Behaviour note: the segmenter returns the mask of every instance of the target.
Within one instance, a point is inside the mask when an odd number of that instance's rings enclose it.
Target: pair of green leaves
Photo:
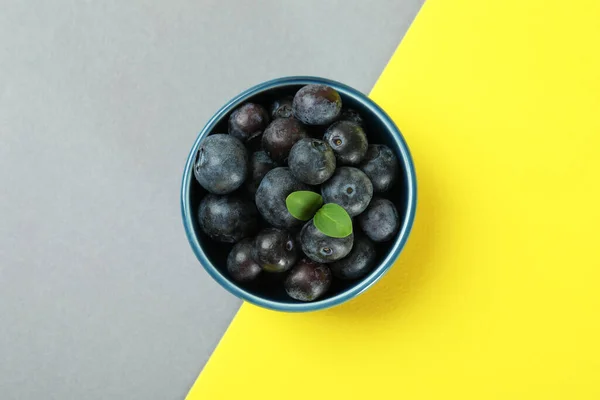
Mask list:
[[[290,194],[286,199],[286,206],[291,215],[300,220],[307,221],[314,217],[314,223],[316,228],[327,236],[338,238],[346,237],[352,233],[352,220],[344,208],[334,203],[323,204],[322,196],[317,193],[309,191],[297,191]]]

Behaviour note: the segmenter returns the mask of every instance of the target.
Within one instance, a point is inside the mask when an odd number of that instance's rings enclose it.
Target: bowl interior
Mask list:
[[[353,288],[373,282],[383,273],[382,268],[387,269],[393,260],[389,260],[392,252],[399,252],[400,236],[408,236],[414,212],[414,205],[409,198],[409,194],[414,192],[414,177],[408,169],[413,167],[410,160],[405,160],[408,150],[402,147],[402,140],[396,132],[390,131],[390,127],[378,112],[354,91],[342,85],[336,85],[330,81],[326,83],[338,90],[342,98],[343,106],[358,110],[365,122],[365,130],[370,143],[386,144],[396,153],[401,167],[401,178],[394,188],[384,196],[392,201],[397,207],[402,223],[400,231],[394,239],[385,243],[376,244],[378,259],[376,268],[364,278],[352,281],[343,281],[335,279],[328,293],[317,301],[310,303],[302,303],[291,298],[284,292],[282,281],[286,274],[268,274],[259,284],[249,285],[240,285],[229,278],[226,269],[226,258],[233,245],[217,243],[208,238],[198,226],[196,214],[201,200],[206,192],[196,181],[190,168],[186,169],[187,178],[183,182],[188,184],[188,191],[187,208],[191,216],[191,230],[201,248],[195,250],[203,252],[210,265],[203,266],[224,286],[229,290],[251,302],[256,302],[259,298],[267,301],[269,308],[278,308],[277,304],[288,305],[303,304],[314,309],[321,308],[318,303],[326,303],[333,298],[339,297]],[[275,99],[288,95],[292,95],[306,83],[297,84],[281,84],[274,88],[267,88],[238,97],[222,109],[222,115],[217,114],[216,120],[209,122],[208,129],[212,123],[212,129],[202,132],[201,137],[216,133],[227,133],[227,123],[230,113],[240,104],[247,101],[268,105]],[[322,136],[325,127],[312,129],[315,136]],[[190,157],[197,151],[199,139],[192,150]],[[355,234],[361,231],[355,222],[354,227]],[[387,265],[383,264],[387,257]],[[186,206],[184,203],[184,215]]]

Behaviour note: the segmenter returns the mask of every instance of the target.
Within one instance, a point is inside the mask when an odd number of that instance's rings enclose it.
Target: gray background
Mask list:
[[[179,197],[180,177],[187,153],[203,123],[225,102],[245,88],[274,77],[298,74],[331,77],[368,93],[417,12],[423,0],[333,1],[168,1],[74,0],[34,1],[0,1],[0,397],[4,399],[182,399],[241,304],[210,280],[189,249],[180,220]]]

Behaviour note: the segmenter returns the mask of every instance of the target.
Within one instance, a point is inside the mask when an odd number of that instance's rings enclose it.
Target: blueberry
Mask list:
[[[253,195],[255,194],[261,181],[268,172],[277,166],[277,164],[269,158],[267,154],[263,151],[259,151],[253,153],[250,160],[248,178],[246,182],[246,186],[249,192]]]
[[[280,118],[273,121],[266,129],[262,138],[262,144],[264,149],[273,160],[279,163],[285,163],[291,149],[296,142],[303,138],[308,137],[307,133],[302,124],[297,120],[293,118]]]
[[[353,122],[345,121],[338,121],[330,126],[327,130],[324,136],[324,140],[331,146],[339,163],[347,165],[356,165],[360,163],[364,157],[367,151],[368,143],[366,135],[364,131],[360,126]]]
[[[306,302],[315,300],[324,294],[329,288],[331,284],[332,278],[331,270],[326,266],[307,259],[301,259],[298,263],[290,272],[284,283],[285,290],[289,296],[297,300]]]
[[[241,283],[246,283],[254,281],[259,275],[262,269],[258,263],[253,259],[254,243],[254,239],[246,238],[234,245],[227,258],[227,271],[234,281]]]
[[[350,108],[346,109],[343,109],[339,118],[339,120],[348,121],[355,123],[360,126],[364,128],[364,121],[360,114],[355,110]]]
[[[376,258],[376,254],[374,244],[366,237],[356,235],[351,252],[346,257],[329,265],[334,276],[340,279],[348,280],[361,278],[371,271],[375,264]]]
[[[393,186],[398,179],[399,173],[399,163],[393,151],[388,146],[377,144],[369,145],[366,155],[359,167],[370,179],[373,185],[373,189],[375,193],[386,192]]]
[[[200,203],[198,214],[198,219],[201,230],[211,238],[219,242],[234,243],[255,233],[257,226],[257,212],[256,208],[252,202],[232,195],[221,196],[209,194],[204,197]]]
[[[308,186],[297,180],[286,167],[277,167],[267,173],[261,182],[255,196],[255,200],[258,210],[264,219],[270,224],[275,227],[288,229],[301,224],[303,222],[293,217],[288,211],[286,204],[286,199],[288,195],[295,191],[306,190],[311,190]]]
[[[376,242],[383,242],[392,239],[399,229],[400,225],[400,220],[398,212],[395,206],[390,200],[381,198],[374,198],[365,212],[357,218],[360,227],[367,236],[372,240]]]
[[[296,262],[298,258],[298,251],[293,236],[287,231],[275,228],[268,228],[260,231],[255,240],[254,251],[255,249],[254,258],[264,271],[271,272],[283,272],[289,270]]]
[[[293,97],[287,96],[276,100],[272,103],[270,107],[270,111],[272,119],[283,118],[289,118],[293,116],[292,105]]]
[[[194,175],[201,186],[211,193],[216,194],[227,194],[239,188],[246,178],[248,170],[248,154],[242,142],[232,136],[224,134],[216,134],[208,136],[201,141],[194,165]]]
[[[368,206],[373,194],[373,186],[366,174],[357,168],[351,167],[340,167],[329,180],[322,185],[321,190],[323,198],[325,203],[335,203],[343,207],[351,217],[361,214]]]
[[[333,175],[336,165],[335,155],[329,145],[322,140],[306,138],[299,141],[292,147],[288,160],[289,167],[293,175],[302,182],[312,185],[318,185],[326,181]]]
[[[341,259],[350,253],[353,246],[353,234],[343,238],[334,238],[326,235],[317,229],[312,219],[303,226],[300,236],[301,246],[306,256],[317,262],[328,263]]]
[[[242,141],[246,141],[260,135],[268,125],[269,121],[269,117],[267,111],[260,105],[252,103],[247,103],[239,107],[229,116],[228,129],[229,134]]]
[[[331,123],[337,119],[340,113],[342,105],[341,97],[337,91],[330,87],[325,85],[313,85],[304,86],[296,93],[293,100],[293,110],[294,116],[302,122],[309,125],[326,125]]]

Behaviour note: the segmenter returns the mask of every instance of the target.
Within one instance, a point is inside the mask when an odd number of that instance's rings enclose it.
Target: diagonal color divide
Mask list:
[[[387,111],[404,133],[415,157],[419,186],[418,216],[410,241],[396,265],[381,282],[353,302],[333,309],[304,315],[275,313],[244,304],[187,399],[384,399],[391,398],[420,399],[449,398],[497,399],[600,399],[600,321],[600,259],[597,230],[600,225],[600,157],[596,156],[600,143],[600,27],[600,4],[595,1],[557,2],[548,0],[487,2],[478,0],[444,1],[430,0],[423,8],[370,95]]]

